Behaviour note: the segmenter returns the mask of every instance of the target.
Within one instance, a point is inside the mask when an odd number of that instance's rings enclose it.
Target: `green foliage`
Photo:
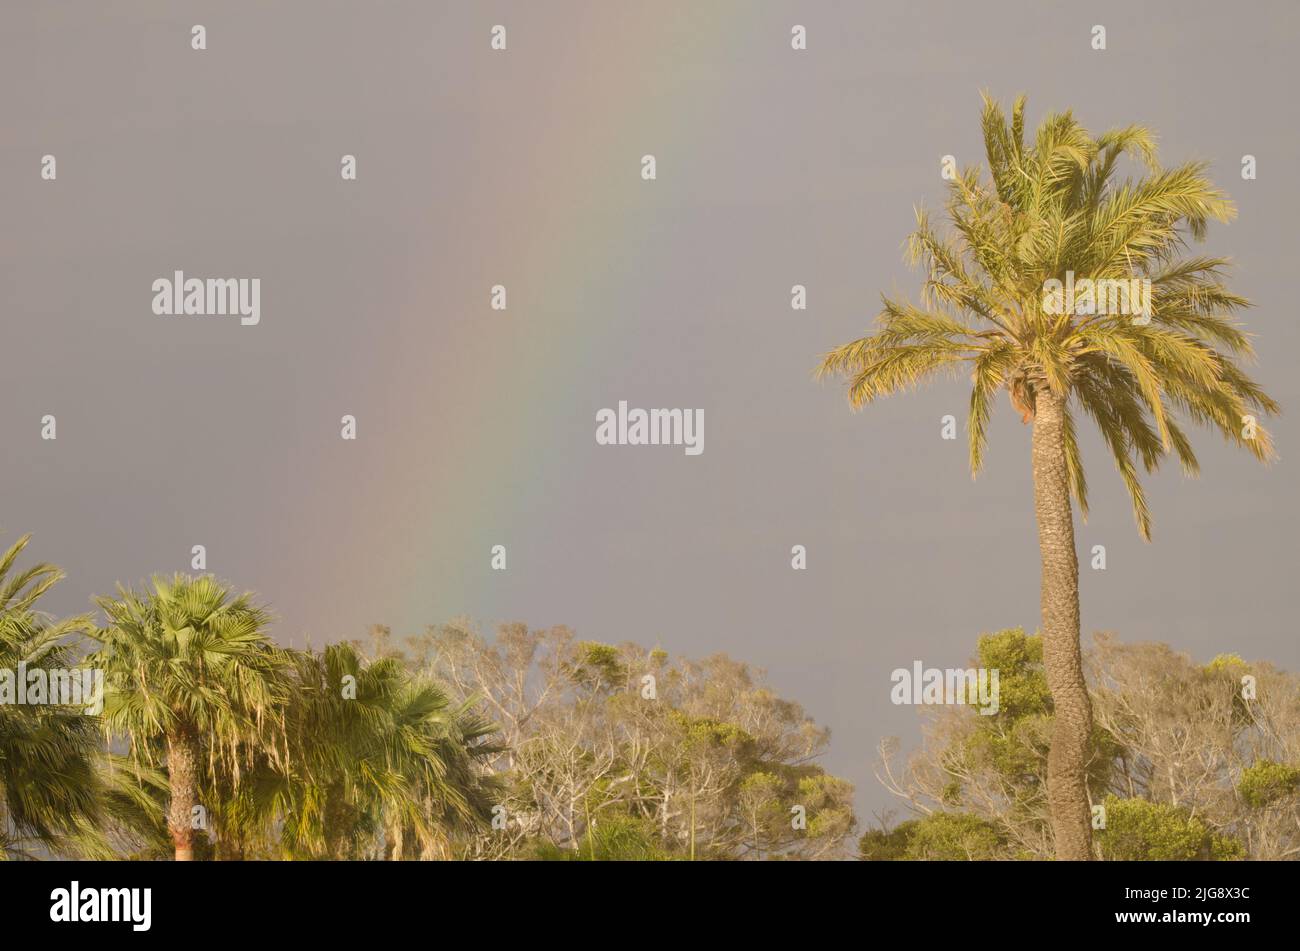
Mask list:
[[[737,724],[710,717],[696,717],[680,710],[672,710],[669,714],[671,721],[681,730],[683,742],[693,748],[698,747],[708,749],[724,748],[733,751],[741,762],[753,762],[755,741],[753,737]]]
[[[1266,760],[1259,760],[1243,771],[1237,787],[1238,792],[1247,805],[1256,810],[1300,793],[1300,768]]]
[[[1027,635],[1021,627],[981,635],[978,640],[977,662],[980,667],[999,670],[999,705],[997,713],[989,715],[970,713],[970,728],[963,733],[963,739],[947,752],[956,767],[954,774],[992,774],[1019,822],[1045,822],[1045,816],[1035,816],[1045,790],[1047,757],[1050,748],[1052,704],[1042,660],[1042,638],[1038,635]],[[1091,742],[1096,753],[1089,765],[1089,787],[1099,792],[1105,788],[1111,761],[1117,749],[1114,739],[1104,729],[1094,728]],[[947,809],[959,809],[963,792],[962,780],[954,778],[947,784],[941,799]]]
[[[977,654],[979,667],[999,670],[999,710],[996,716],[1008,721],[1015,721],[1027,716],[1044,715],[1051,712],[1051,698],[1043,668],[1041,635],[1027,636],[1022,627],[981,635],[978,640]]]
[[[17,704],[11,697],[0,705],[0,857],[26,857],[57,846],[103,848],[92,825],[104,819],[97,720],[80,709],[47,704]],[[21,662],[29,668],[72,668],[78,663],[69,641],[94,629],[85,616],[54,623],[38,610],[38,600],[65,576],[59,568],[43,562],[15,572],[14,567],[31,539],[26,534],[0,557],[0,669],[15,676]]]
[[[968,765],[986,764],[1002,777],[1015,797],[1029,800],[1036,796],[1042,786],[1050,732],[1051,699],[1042,665],[1042,639],[1038,636],[1027,636],[1021,627],[980,636],[976,655],[980,666],[999,670],[999,710],[994,715],[979,715],[963,753]]]
[[[562,848],[550,842],[535,843],[533,858],[545,861],[662,861],[678,858],[663,849],[652,822],[643,818],[614,814],[599,819],[590,825],[578,848]]]
[[[1096,840],[1104,859],[1126,861],[1163,860],[1225,860],[1244,858],[1244,848],[1237,840],[1214,831],[1183,808],[1141,799],[1123,799],[1109,795],[1105,800],[1105,828],[1097,832]]]
[[[859,858],[868,861],[897,861],[906,859],[908,846],[918,820],[908,820],[891,828],[873,829],[863,834],[859,841]]]
[[[922,818],[905,821],[891,830],[871,830],[859,840],[859,857],[865,860],[884,861],[912,860],[965,861],[1009,858],[1005,838],[996,825],[969,814],[938,812]]]
[[[627,670],[620,660],[618,648],[610,645],[585,640],[575,645],[574,658],[563,665],[573,682],[593,690],[615,686],[623,684],[627,678]]]
[[[806,838],[832,841],[838,837],[850,834],[856,824],[851,805],[854,787],[848,781],[819,770],[813,774],[800,777],[795,796],[784,795],[779,801],[786,802],[794,801],[805,807],[809,814]]]
[[[1253,722],[1252,714],[1249,703],[1242,695],[1242,679],[1251,673],[1250,665],[1238,655],[1230,653],[1217,655],[1201,669],[1203,677],[1225,696],[1231,697],[1234,717],[1238,725],[1245,726]]]
[[[1222,653],[1217,655],[1205,666],[1205,670],[1210,673],[1227,672],[1234,676],[1239,676],[1248,672],[1248,665],[1240,656],[1234,653]]]

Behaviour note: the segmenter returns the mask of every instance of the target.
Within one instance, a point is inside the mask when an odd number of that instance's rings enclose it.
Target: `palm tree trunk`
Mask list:
[[[193,839],[192,814],[197,798],[198,754],[197,745],[191,735],[182,731],[167,734],[168,769],[171,798],[167,815],[168,829],[175,846],[175,861],[193,861]]]
[[[1090,808],[1086,783],[1086,771],[1092,722],[1092,712],[1081,662],[1078,569],[1065,451],[1065,403],[1063,397],[1040,385],[1036,390],[1032,450],[1035,503],[1042,566],[1041,617],[1045,673],[1054,708],[1054,722],[1048,761],[1047,791],[1057,858],[1072,860],[1092,860]]]
[[[330,785],[326,791],[323,813],[324,828],[323,835],[326,856],[331,860],[340,861],[350,859],[352,840],[350,834],[354,827],[350,810],[341,784],[336,782]],[[396,860],[401,860],[405,843],[398,841]]]

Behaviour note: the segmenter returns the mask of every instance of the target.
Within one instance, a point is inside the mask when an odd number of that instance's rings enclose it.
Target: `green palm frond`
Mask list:
[[[81,708],[62,705],[52,702],[20,704],[11,701],[0,704],[0,858],[35,858],[51,854],[94,857],[106,854],[107,844],[97,827],[107,820],[101,771],[105,755],[100,745],[98,720]],[[32,537],[24,534],[0,556],[0,670],[13,677],[23,664],[28,669],[72,669],[83,666],[81,644],[94,628],[87,616],[54,621],[37,609],[38,599],[63,577],[63,571],[45,562],[14,572]]]
[[[1187,475],[1196,475],[1199,464],[1185,426],[1187,422],[1217,430],[1226,440],[1266,462],[1274,457],[1272,437],[1260,422],[1280,409],[1240,365],[1255,356],[1251,339],[1236,317],[1251,304],[1226,286],[1227,259],[1187,253],[1188,245],[1203,238],[1211,221],[1232,221],[1236,207],[1212,182],[1203,162],[1162,168],[1154,133],[1138,125],[1123,126],[1093,136],[1068,112],[1047,115],[1029,142],[1025,137],[1023,96],[1014,101],[1009,121],[1002,106],[986,94],[980,118],[987,167],[964,169],[948,187],[943,234],[922,209],[906,246],[908,261],[926,272],[918,305],[886,297],[874,332],[825,353],[816,375],[843,377],[854,409],[968,364],[972,385],[968,418],[971,473],[981,469],[995,394],[1004,389],[1027,422],[1033,416],[1034,390],[1045,387],[1065,398],[1066,462],[1072,494],[1087,515],[1087,483],[1075,428],[1076,410],[1096,423],[1131,498],[1139,532],[1149,538],[1151,519],[1139,476],[1174,455]],[[1133,288],[1149,286],[1149,309],[1113,308],[1107,298],[1094,294],[1091,308],[1050,308],[1046,282],[1067,280],[1125,282],[1121,303]],[[1138,178],[1118,178],[1125,162],[1137,165]]]

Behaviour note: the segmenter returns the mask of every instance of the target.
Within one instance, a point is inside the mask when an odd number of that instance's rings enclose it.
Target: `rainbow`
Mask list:
[[[685,43],[700,43],[743,20],[720,8],[692,13],[689,25],[654,10],[622,7],[581,22],[556,71],[552,51],[546,74],[515,66],[515,82],[528,82],[527,97],[557,110],[522,131],[519,152],[490,161],[518,161],[520,182],[488,202],[473,182],[458,190],[455,208],[439,208],[446,220],[475,222],[483,274],[454,290],[412,280],[387,310],[401,326],[383,334],[391,343],[380,378],[401,378],[402,402],[384,409],[407,430],[374,463],[374,477],[341,485],[332,459],[323,460],[302,504],[344,523],[341,537],[320,540],[333,551],[312,556],[290,590],[318,592],[344,606],[348,581],[378,564],[387,573],[378,617],[430,623],[464,612],[484,613],[497,605],[500,581],[488,571],[490,545],[509,540],[512,525],[549,520],[543,527],[562,544],[566,529],[545,485],[538,485],[530,462],[555,453],[556,432],[598,408],[574,393],[573,381],[589,377],[604,348],[620,346],[617,306],[619,267],[653,268],[626,222],[626,208],[649,209],[655,199],[640,178],[642,154],[656,153],[661,175],[674,146],[689,131],[673,112],[690,96],[688,114],[701,114],[700,84],[678,79],[663,96],[655,93],[652,77],[674,77],[673,52]],[[427,334],[438,351],[437,364],[454,372],[429,372],[417,346]],[[489,289],[498,282],[508,286],[508,310],[490,310]],[[503,56],[519,55],[527,36],[512,27]],[[349,448],[367,452],[364,431],[384,424],[360,419],[361,439]],[[408,423],[412,408],[430,420],[423,433]],[[482,539],[474,550],[453,550],[452,539]],[[485,99],[478,118],[489,123],[495,106]],[[326,639],[359,636],[359,631],[334,631]],[[438,301],[438,312],[428,313],[428,301]]]

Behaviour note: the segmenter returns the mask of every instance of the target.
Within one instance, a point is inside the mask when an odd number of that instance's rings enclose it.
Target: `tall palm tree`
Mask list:
[[[1131,497],[1138,530],[1149,541],[1150,517],[1137,466],[1151,473],[1171,452],[1190,476],[1199,466],[1179,417],[1216,430],[1263,461],[1273,457],[1271,440],[1256,418],[1279,408],[1239,366],[1252,355],[1250,341],[1233,316],[1249,304],[1224,284],[1225,259],[1188,255],[1188,239],[1202,240],[1210,220],[1226,222],[1236,214],[1233,204],[1211,183],[1201,162],[1164,169],[1158,162],[1153,132],[1132,125],[1093,136],[1068,112],[1047,116],[1029,144],[1024,141],[1024,96],[1014,102],[1009,124],[1001,107],[985,95],[982,126],[988,169],[966,169],[952,181],[945,211],[952,229],[940,235],[922,210],[908,245],[909,259],[927,272],[920,304],[885,297],[875,332],[825,354],[818,373],[848,377],[848,397],[854,409],[946,371],[971,373],[968,431],[972,475],[980,469],[994,396],[1003,388],[1024,421],[1033,423],[1031,461],[1042,568],[1041,613],[1045,668],[1055,708],[1047,788],[1057,856],[1069,859],[1091,859],[1089,800],[1085,782],[1092,712],[1080,660],[1078,574],[1071,501],[1087,515],[1087,487],[1075,433],[1080,412],[1096,423]],[[1146,174],[1134,181],[1116,179],[1117,164],[1124,155],[1143,163]],[[1083,280],[1139,283],[1094,285],[1090,294]]]
[[[96,599],[108,622],[98,636],[103,645],[95,660],[105,671],[104,730],[110,737],[125,736],[130,740],[132,756],[145,764],[165,764],[170,792],[167,822],[178,862],[194,859],[194,811],[200,786],[220,767],[237,781],[258,750],[275,749],[268,741],[287,696],[284,658],[263,632],[269,616],[245,594],[238,595],[212,578],[177,575],[171,578],[154,577],[151,592],[139,593],[119,586],[117,597]]]
[[[77,840],[93,834],[94,825],[103,818],[98,762],[101,752],[98,722],[83,709],[50,703],[20,704],[11,696],[0,699],[0,859],[32,857],[42,852],[75,850]],[[37,611],[37,601],[65,576],[56,566],[40,562],[14,574],[14,566],[32,537],[24,534],[0,558],[0,669],[13,690],[20,670],[75,668],[77,664],[72,642],[94,630],[89,616],[53,621]]]

